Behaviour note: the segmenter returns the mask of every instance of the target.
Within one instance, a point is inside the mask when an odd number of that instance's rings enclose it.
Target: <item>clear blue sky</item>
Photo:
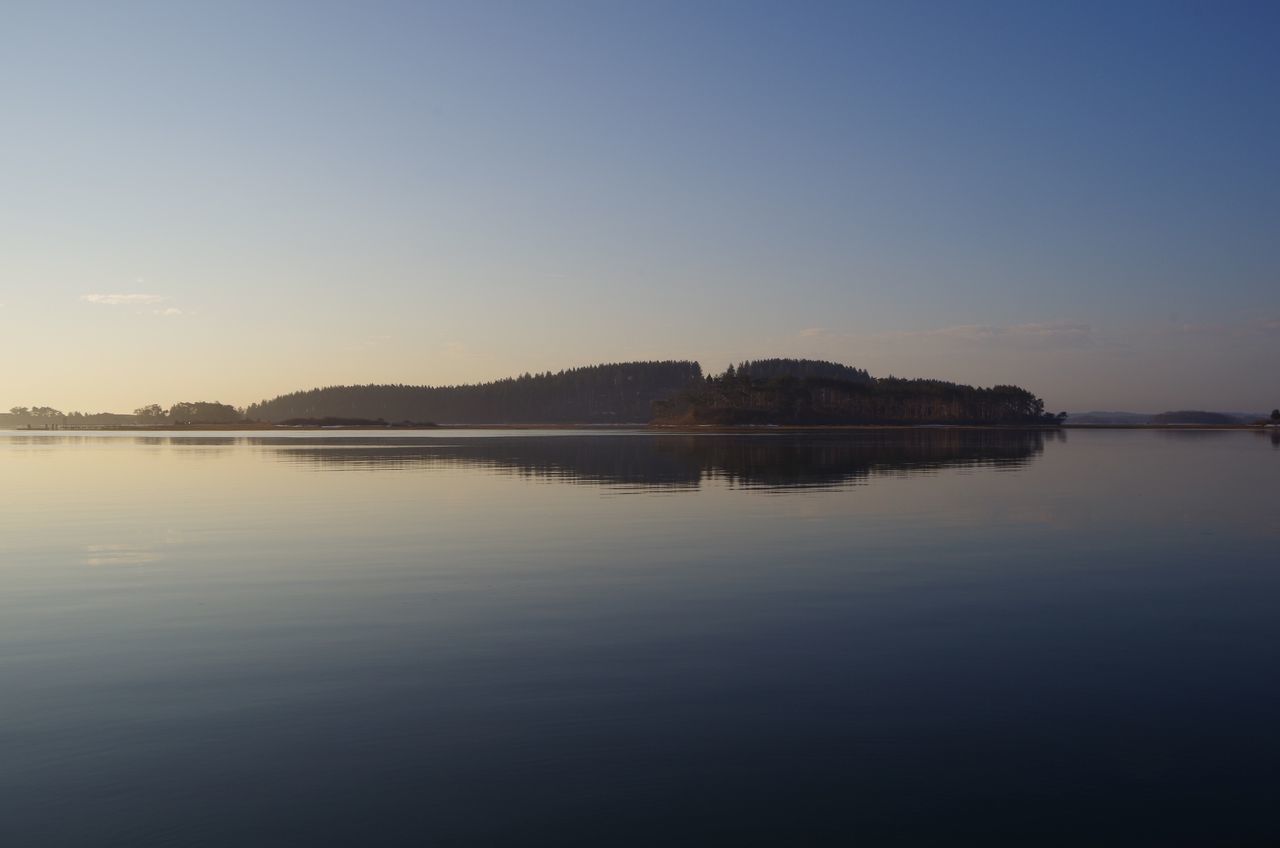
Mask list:
[[[1280,401],[1280,3],[722,3],[58,2],[4,2],[0,41],[0,403],[98,410],[202,398],[242,404],[293,389],[342,382],[450,383],[632,358],[696,358],[713,371],[742,358],[778,355],[831,357],[883,374],[1025,384],[1056,408],[1268,410]]]

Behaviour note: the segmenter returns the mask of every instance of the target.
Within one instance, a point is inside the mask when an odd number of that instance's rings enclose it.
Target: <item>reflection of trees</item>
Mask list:
[[[689,437],[687,445],[660,444],[659,450],[680,450],[697,458],[703,471],[712,477],[721,477],[737,485],[756,488],[832,487],[852,483],[875,474],[909,474],[933,471],[949,467],[1019,467],[1044,451],[1042,431],[919,430],[915,431],[885,431],[838,435],[761,437],[735,436],[708,438]]]
[[[66,446],[108,446],[125,444],[150,447],[178,448],[192,455],[210,456],[229,453],[246,440],[224,437],[179,437],[157,436],[131,436],[127,437],[70,435],[61,432],[47,435],[32,435],[4,434],[3,444],[48,449]]]
[[[330,469],[484,468],[521,477],[626,487],[694,488],[705,479],[724,479],[736,486],[755,488],[837,487],[857,483],[872,475],[924,473],[950,467],[1017,468],[1044,452],[1044,430],[939,430],[864,431],[803,434],[610,435],[530,437],[395,439],[342,439],[301,445],[266,439],[253,439],[280,461]]]

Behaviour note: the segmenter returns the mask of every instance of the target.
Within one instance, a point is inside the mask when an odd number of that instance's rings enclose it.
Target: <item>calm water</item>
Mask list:
[[[360,438],[0,434],[0,843],[6,846],[893,845],[1266,845],[1280,832],[1280,444],[1257,432],[1070,432],[1066,434],[925,430],[822,435],[383,434]]]

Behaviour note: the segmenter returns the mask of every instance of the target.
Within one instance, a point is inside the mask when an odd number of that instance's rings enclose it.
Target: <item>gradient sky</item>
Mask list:
[[[0,407],[40,404],[95,412],[186,400],[252,401],[301,388],[347,382],[455,383],[606,361],[692,357],[713,371],[740,359],[780,355],[834,358],[882,375],[931,376],[984,385],[1014,381],[1042,395],[1053,409],[1272,409],[1280,398],[1280,3],[1081,3],[411,2],[2,2],[0,39]]]

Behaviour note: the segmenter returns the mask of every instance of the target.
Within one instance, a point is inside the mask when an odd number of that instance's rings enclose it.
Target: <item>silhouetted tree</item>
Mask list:
[[[233,406],[216,402],[184,402],[176,404],[169,410],[168,416],[174,423],[195,424],[235,423],[244,419]]]
[[[134,410],[134,415],[139,419],[145,423],[155,423],[161,421],[165,418],[165,411],[159,404],[151,404]]]

